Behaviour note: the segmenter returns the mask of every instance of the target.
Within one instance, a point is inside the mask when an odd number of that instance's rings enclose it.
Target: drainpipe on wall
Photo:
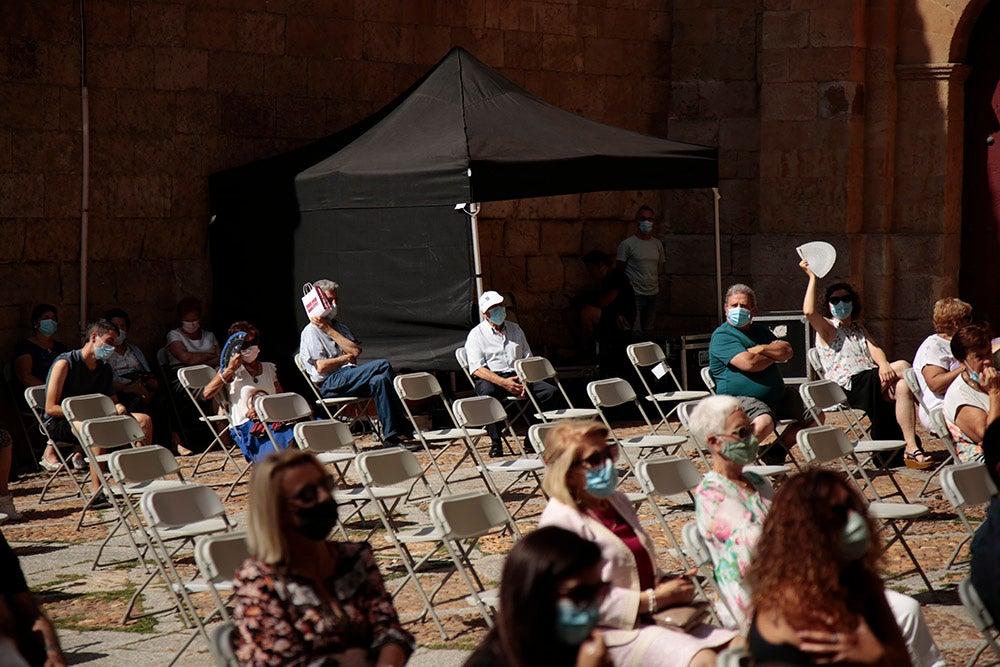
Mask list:
[[[80,328],[82,332],[87,322],[88,264],[88,244],[89,188],[90,167],[89,160],[89,94],[87,85],[86,30],[85,5],[86,0],[80,0],[81,63],[80,67],[81,83],[82,161],[81,214],[80,247]]]

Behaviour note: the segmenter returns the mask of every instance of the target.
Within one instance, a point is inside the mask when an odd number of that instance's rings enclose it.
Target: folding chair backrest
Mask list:
[[[706,387],[712,394],[716,394],[716,383],[713,376],[711,374],[710,366],[705,366],[701,368],[700,373],[702,380]]]
[[[473,387],[475,387],[475,382],[470,371],[467,353],[463,345],[455,350],[455,354],[457,362],[468,380]]]
[[[467,427],[479,427],[498,422],[505,422],[508,416],[501,403],[491,396],[479,396],[456,400],[452,406],[457,425]]]
[[[686,401],[678,405],[677,414],[683,428],[687,431],[692,438],[694,434],[690,434],[690,422],[691,414],[700,401]]]
[[[943,440],[947,439],[951,444],[953,449],[954,443],[947,425],[942,409],[937,409],[930,412],[929,416],[931,424],[931,434]]]
[[[558,375],[549,360],[543,357],[531,357],[523,359],[515,360],[514,365],[515,370],[519,378],[523,381],[529,383],[533,383],[555,378]]]
[[[926,406],[923,400],[923,390],[917,378],[917,371],[911,367],[904,370],[903,374],[903,378],[907,385],[910,391],[916,398],[920,404],[924,406],[926,411]]]
[[[822,364],[818,348],[812,347],[807,350],[807,360],[812,368],[819,377],[823,377],[825,374]]]
[[[412,452],[402,448],[395,448],[360,453],[356,460],[356,464],[366,485],[389,486],[416,479],[423,473],[423,468]]]
[[[990,476],[984,463],[980,462],[969,462],[956,465],[950,465],[943,468],[940,475],[940,484],[946,499],[956,508],[985,504],[999,491]]]
[[[820,426],[801,430],[797,435],[797,441],[805,458],[809,462],[824,463],[840,459],[850,454],[853,450],[852,444],[844,431],[836,426]]]
[[[529,426],[528,435],[528,439],[537,454],[543,455],[546,447],[545,442],[548,432],[558,424],[558,422],[549,422],[543,423],[533,424]]]
[[[831,408],[843,408],[847,402],[847,397],[842,387],[831,380],[819,380],[804,383],[800,385],[800,394],[808,410],[821,411]]]
[[[626,353],[633,366],[646,367],[654,365],[665,361],[666,357],[662,349],[658,344],[651,342],[643,342],[628,345],[626,349]]]
[[[241,531],[207,536],[198,540],[194,550],[195,561],[200,571],[215,582],[227,581],[232,580],[236,571],[249,556],[249,549],[246,532]]]
[[[96,393],[65,398],[62,400],[61,407],[67,419],[73,421],[83,421],[97,418],[118,415],[115,405],[108,396]]]
[[[630,384],[621,378],[611,378],[604,380],[593,381],[587,384],[586,391],[594,406],[599,409],[618,406],[630,402],[636,402],[636,393]]]
[[[123,484],[143,483],[155,480],[177,473],[180,467],[172,453],[159,445],[151,445],[112,452],[108,462],[108,468],[114,478]]]
[[[991,631],[994,627],[994,620],[972,584],[971,577],[966,577],[958,584],[958,593],[963,606],[972,618],[974,624],[981,632],[986,633]]]
[[[334,420],[321,420],[317,421],[306,421],[295,424],[293,431],[295,441],[300,449],[307,449],[314,452],[324,452],[342,449],[353,449],[354,439],[350,431],[350,426],[346,423]]]
[[[294,421],[312,416],[312,411],[307,401],[299,394],[291,392],[261,396],[254,400],[254,407],[260,421],[269,423]]]
[[[208,385],[216,375],[217,371],[213,368],[207,365],[198,365],[183,367],[178,369],[178,378],[181,384],[190,392],[194,392],[202,389]]]
[[[126,415],[114,415],[116,416],[93,418],[83,422],[80,435],[83,443],[90,447],[100,447],[111,448],[127,445],[143,440],[144,436],[142,428],[132,416]]]
[[[452,539],[464,539],[477,537],[486,533],[495,528],[506,525],[512,520],[498,497],[488,492],[474,492],[438,498],[431,501],[429,512],[433,522],[447,536]]]
[[[394,388],[402,401],[418,401],[434,396],[443,396],[443,392],[437,379],[433,374],[423,372],[398,375],[393,379]]]
[[[699,567],[711,563],[711,556],[706,543],[698,528],[697,523],[693,521],[685,524],[682,529],[682,539],[686,553],[694,562]]]
[[[239,667],[240,664],[236,657],[233,643],[236,632],[236,625],[231,621],[225,621],[211,630],[209,647],[216,667]]]
[[[702,477],[690,458],[678,456],[641,459],[637,464],[637,472],[643,487],[663,496],[670,496],[688,492],[700,484]]]
[[[29,387],[24,390],[24,395],[27,405],[37,414],[44,416],[46,388],[45,384],[40,386]]]
[[[215,491],[210,487],[198,484],[190,484],[174,488],[148,491],[140,498],[140,507],[146,519],[147,525],[159,527],[177,527],[212,518],[225,517],[226,510]]]

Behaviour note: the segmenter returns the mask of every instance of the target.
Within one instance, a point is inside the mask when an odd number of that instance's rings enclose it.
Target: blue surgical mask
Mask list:
[[[651,233],[653,226],[653,222],[649,220],[643,220],[639,222],[638,227],[640,233],[647,234]]]
[[[114,352],[114,347],[110,345],[105,345],[102,341],[99,345],[95,343],[94,348],[95,355],[97,359],[103,361],[109,358]]]
[[[841,556],[847,561],[851,562],[861,559],[867,552],[870,545],[870,533],[867,521],[861,514],[853,510],[849,510],[847,520],[841,536]]]
[[[558,601],[557,605],[556,628],[556,634],[563,643],[572,646],[578,646],[584,642],[598,623],[600,614],[598,605],[594,603],[583,606],[578,606],[568,599],[563,598]]]
[[[969,376],[970,378],[973,382],[978,384],[981,378],[980,374],[970,369],[969,372]]]
[[[609,496],[616,490],[617,482],[617,469],[612,461],[609,457],[601,467],[593,470],[588,469],[585,474],[586,480],[586,491],[592,495],[599,498],[603,498]]]
[[[498,326],[502,324],[506,318],[506,310],[502,307],[495,307],[488,312],[488,317],[491,323]]]
[[[842,301],[839,303],[830,305],[831,313],[839,320],[843,320],[851,315],[853,308],[853,302]]]
[[[733,441],[726,440],[723,444],[722,451],[722,456],[735,463],[743,465],[747,465],[756,460],[759,449],[759,442],[757,437],[752,433],[744,439]]]
[[[736,305],[735,307],[729,308],[727,312],[727,321],[733,326],[737,327],[737,328],[745,326],[751,322],[751,315],[750,310]]]
[[[120,333],[115,342],[115,346],[121,346],[125,343],[127,335],[127,330],[120,330]]]
[[[56,321],[51,319],[41,319],[38,324],[38,331],[47,336],[51,336],[56,332],[58,325]]]

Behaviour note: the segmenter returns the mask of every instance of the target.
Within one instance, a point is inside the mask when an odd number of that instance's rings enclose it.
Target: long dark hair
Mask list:
[[[570,531],[555,527],[543,527],[525,536],[510,551],[504,564],[500,589],[500,607],[495,628],[465,665],[482,664],[482,651],[492,651],[494,664],[503,664],[513,667],[568,667],[576,663],[577,647],[570,647],[557,639],[555,627],[557,599],[561,582],[582,573],[601,562],[600,548]]]

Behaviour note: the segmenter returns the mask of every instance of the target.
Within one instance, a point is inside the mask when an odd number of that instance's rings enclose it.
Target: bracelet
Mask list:
[[[653,614],[658,610],[656,609],[655,592],[651,587],[648,591],[647,599],[648,605],[648,610],[649,614]]]

